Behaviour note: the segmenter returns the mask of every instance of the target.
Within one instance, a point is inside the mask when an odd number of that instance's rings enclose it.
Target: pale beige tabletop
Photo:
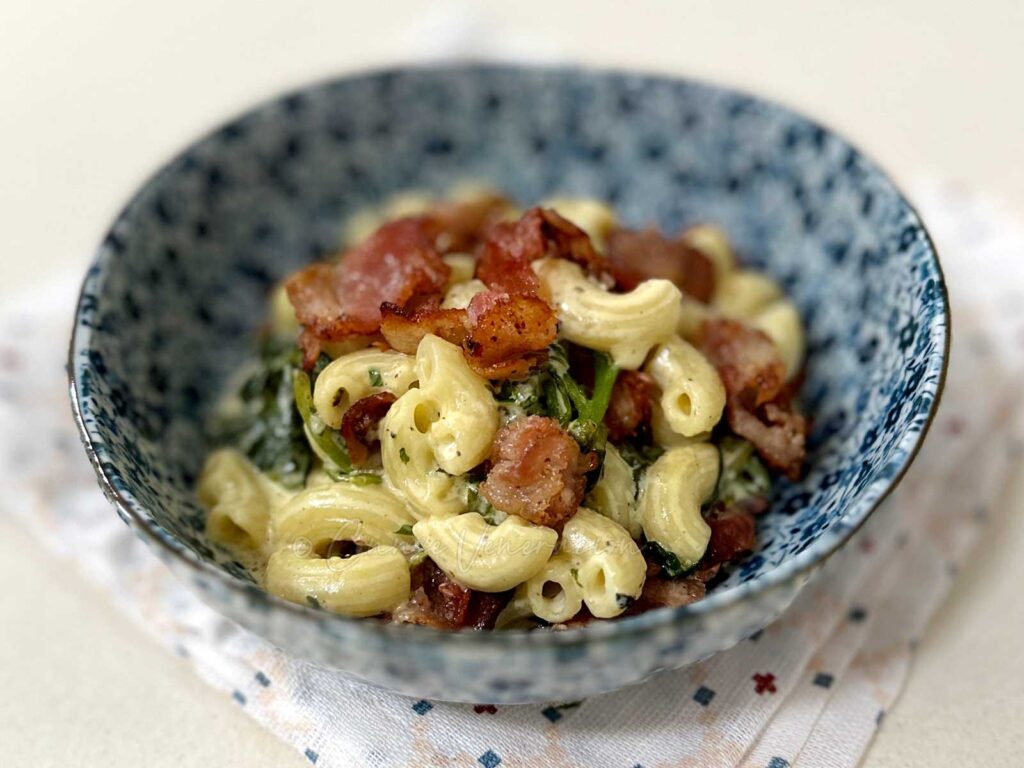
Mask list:
[[[1024,2],[900,2],[581,2],[429,3],[421,2],[324,3],[181,0],[156,4],[129,0],[2,0],[0,18],[0,300],[57,272],[83,269],[95,241],[135,185],[188,139],[257,99],[309,79],[404,58],[448,53],[544,56],[689,74],[739,84],[812,112],[851,137],[904,182],[926,172],[950,176],[1002,197],[1024,218]],[[307,761],[263,730],[134,627],[68,570],[55,567],[26,533],[0,520],[0,764],[7,766],[250,766],[303,766]],[[1008,766],[1024,764],[1024,599],[1024,473],[1020,473],[921,646],[904,696],[887,718],[865,764],[873,768],[901,766]]]

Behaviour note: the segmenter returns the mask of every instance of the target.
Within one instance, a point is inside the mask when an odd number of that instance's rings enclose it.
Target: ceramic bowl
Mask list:
[[[846,541],[902,476],[925,433],[942,387],[948,340],[948,306],[936,253],[916,213],[883,172],[841,137],[788,108],[733,90],[681,79],[564,68],[458,65],[360,74],[304,88],[249,111],[188,147],[144,184],[115,221],[84,281],[70,351],[71,396],[86,449],[118,514],[212,607],[289,652],[395,691],[434,699],[502,703],[576,699],[638,681],[661,669],[680,667],[727,648],[765,626],[791,602],[814,568]],[[758,547],[699,603],[562,632],[441,633],[428,628],[349,619],[279,600],[261,590],[238,563],[222,559],[208,541],[193,486],[209,446],[201,424],[228,377],[252,351],[252,334],[262,320],[269,287],[282,276],[336,248],[345,216],[398,191],[414,188],[441,191],[466,178],[489,181],[527,204],[557,192],[607,199],[629,225],[655,223],[670,233],[696,221],[714,221],[727,229],[745,263],[770,272],[798,304],[807,323],[809,350],[804,402],[813,422],[806,478],[777,487],[770,512],[759,519]]]

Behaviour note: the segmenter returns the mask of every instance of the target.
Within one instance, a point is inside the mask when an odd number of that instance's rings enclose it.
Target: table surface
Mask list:
[[[1024,216],[1024,101],[1019,92],[1024,63],[1024,4],[1013,0],[986,2],[735,3],[723,2],[654,3],[519,1],[499,4],[389,2],[354,8],[342,4],[180,0],[152,5],[126,0],[95,0],[89,3],[6,0],[0,7],[0,135],[5,157],[0,182],[0,300],[57,273],[83,269],[94,243],[134,186],[189,138],[265,95],[332,73],[441,52],[565,57],[590,63],[683,73],[741,85],[815,113],[873,154],[900,182],[929,172],[955,178],[1001,197]],[[0,522],[0,616],[0,752],[6,765],[302,766],[303,758],[267,733],[126,620],[70,570],[52,567],[41,547],[6,519]],[[912,765],[1011,765],[1024,753],[1024,655],[1018,651],[1024,613],[1019,587],[1024,580],[1024,473],[1018,472],[997,514],[920,646],[906,692],[887,718],[864,764],[872,768]]]

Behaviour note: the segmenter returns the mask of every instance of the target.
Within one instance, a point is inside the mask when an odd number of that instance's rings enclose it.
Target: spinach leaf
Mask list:
[[[555,343],[549,349],[549,357],[544,370],[548,377],[543,390],[545,411],[560,423],[580,444],[583,450],[603,451],[607,436],[603,421],[619,370],[606,353],[594,352],[595,378],[593,390],[589,398],[583,387],[572,377],[567,352],[561,344]]]
[[[312,455],[303,432],[303,422],[294,406],[292,374],[300,366],[300,354],[294,343],[272,338],[262,340],[255,369],[242,385],[238,393],[240,408],[228,418],[219,419],[213,430],[218,441],[233,444],[261,470],[274,480],[288,488],[297,488],[303,485],[312,463]]]

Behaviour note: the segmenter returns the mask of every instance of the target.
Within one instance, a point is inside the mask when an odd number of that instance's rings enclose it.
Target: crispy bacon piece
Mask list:
[[[765,463],[794,480],[799,477],[805,454],[807,423],[802,415],[792,412],[789,407],[790,394],[785,387],[783,364],[769,338],[763,333],[736,321],[724,319],[705,320],[698,334],[698,345],[717,369],[727,392],[727,419],[732,430],[752,443]]]
[[[645,424],[649,424],[652,413],[652,398],[654,394],[654,380],[650,375],[643,372],[626,370],[620,372],[613,387],[608,409],[605,415],[604,422],[608,429],[608,436],[613,443],[617,443],[637,433]]]
[[[716,506],[704,516],[711,529],[711,537],[706,551],[700,562],[701,570],[734,561],[742,555],[753,550],[756,544],[755,521],[752,511],[743,504],[735,504],[727,506]]]
[[[346,442],[350,459],[357,467],[362,465],[379,444],[379,440],[369,440],[369,434],[379,423],[396,399],[395,395],[389,392],[381,392],[360,399],[353,403],[343,415],[340,432]]]
[[[490,379],[524,378],[547,358],[547,347],[555,341],[557,334],[557,316],[548,304],[536,296],[503,294],[487,291],[474,296],[467,310],[470,332],[464,346],[470,364],[477,373]]]
[[[425,215],[435,231],[435,244],[439,253],[468,252],[474,251],[490,228],[510,206],[508,199],[498,194],[488,194],[463,202],[443,202],[436,205]]]
[[[559,527],[577,511],[585,489],[585,474],[597,467],[597,456],[593,452],[581,456],[578,443],[560,427],[556,420],[540,416],[531,416],[505,425],[496,436],[492,456],[492,466],[485,480],[480,486],[480,493],[496,508],[510,514],[516,514],[535,524]]]
[[[702,562],[692,571],[682,578],[668,578],[663,575],[661,566],[656,562],[648,560],[647,573],[641,595],[626,611],[626,615],[632,615],[656,608],[683,606],[701,599],[706,596],[706,584],[716,577],[720,569],[719,563],[706,565]]]
[[[462,347],[468,363],[479,375],[492,379],[522,378],[546,359],[546,348],[555,340],[557,333],[557,319],[553,310],[542,300],[535,296],[506,294],[487,291],[475,296],[467,309],[444,309],[427,307],[411,312],[387,303],[382,308],[381,332],[391,347],[407,354],[414,354],[423,337],[431,333]]]
[[[324,341],[337,341],[353,335],[373,334],[378,330],[381,318],[380,305],[386,301],[402,307],[416,296],[441,293],[447,281],[450,271],[434,247],[435,235],[424,218],[404,218],[387,223],[361,244],[345,254],[339,264],[317,263],[291,276],[286,283],[286,290],[304,332],[300,340],[308,361],[312,356],[313,347]]]
[[[427,558],[411,571],[413,595],[408,605],[396,616],[396,620],[450,630],[469,627],[475,629],[493,629],[496,618],[511,597],[511,592],[490,594],[468,589],[448,577],[431,559]]]
[[[640,596],[631,608],[630,613],[640,613],[654,608],[683,606],[704,598],[706,594],[705,582],[694,576],[689,576],[677,579],[670,579],[657,575],[649,575],[646,579]]]
[[[382,319],[380,330],[386,341],[393,349],[408,354],[414,355],[422,338],[427,335],[435,335],[459,346],[463,345],[469,334],[467,311],[460,309],[444,309],[428,306],[410,312],[394,304],[386,303],[381,306]]]
[[[567,259],[579,264],[593,274],[603,274],[605,261],[593,246],[587,234],[551,209],[535,207],[527,211],[517,223],[499,223],[492,227],[481,247],[476,275],[493,290],[513,294],[520,293],[535,294],[539,287],[539,282],[530,265],[532,261],[550,255]]]
[[[682,240],[666,238],[653,228],[635,230],[616,228],[611,231],[606,241],[606,252],[609,270],[615,278],[618,287],[625,292],[631,290],[644,280],[651,278],[664,278],[672,281],[686,294],[703,303],[710,301],[714,288],[714,266],[708,257]]]

